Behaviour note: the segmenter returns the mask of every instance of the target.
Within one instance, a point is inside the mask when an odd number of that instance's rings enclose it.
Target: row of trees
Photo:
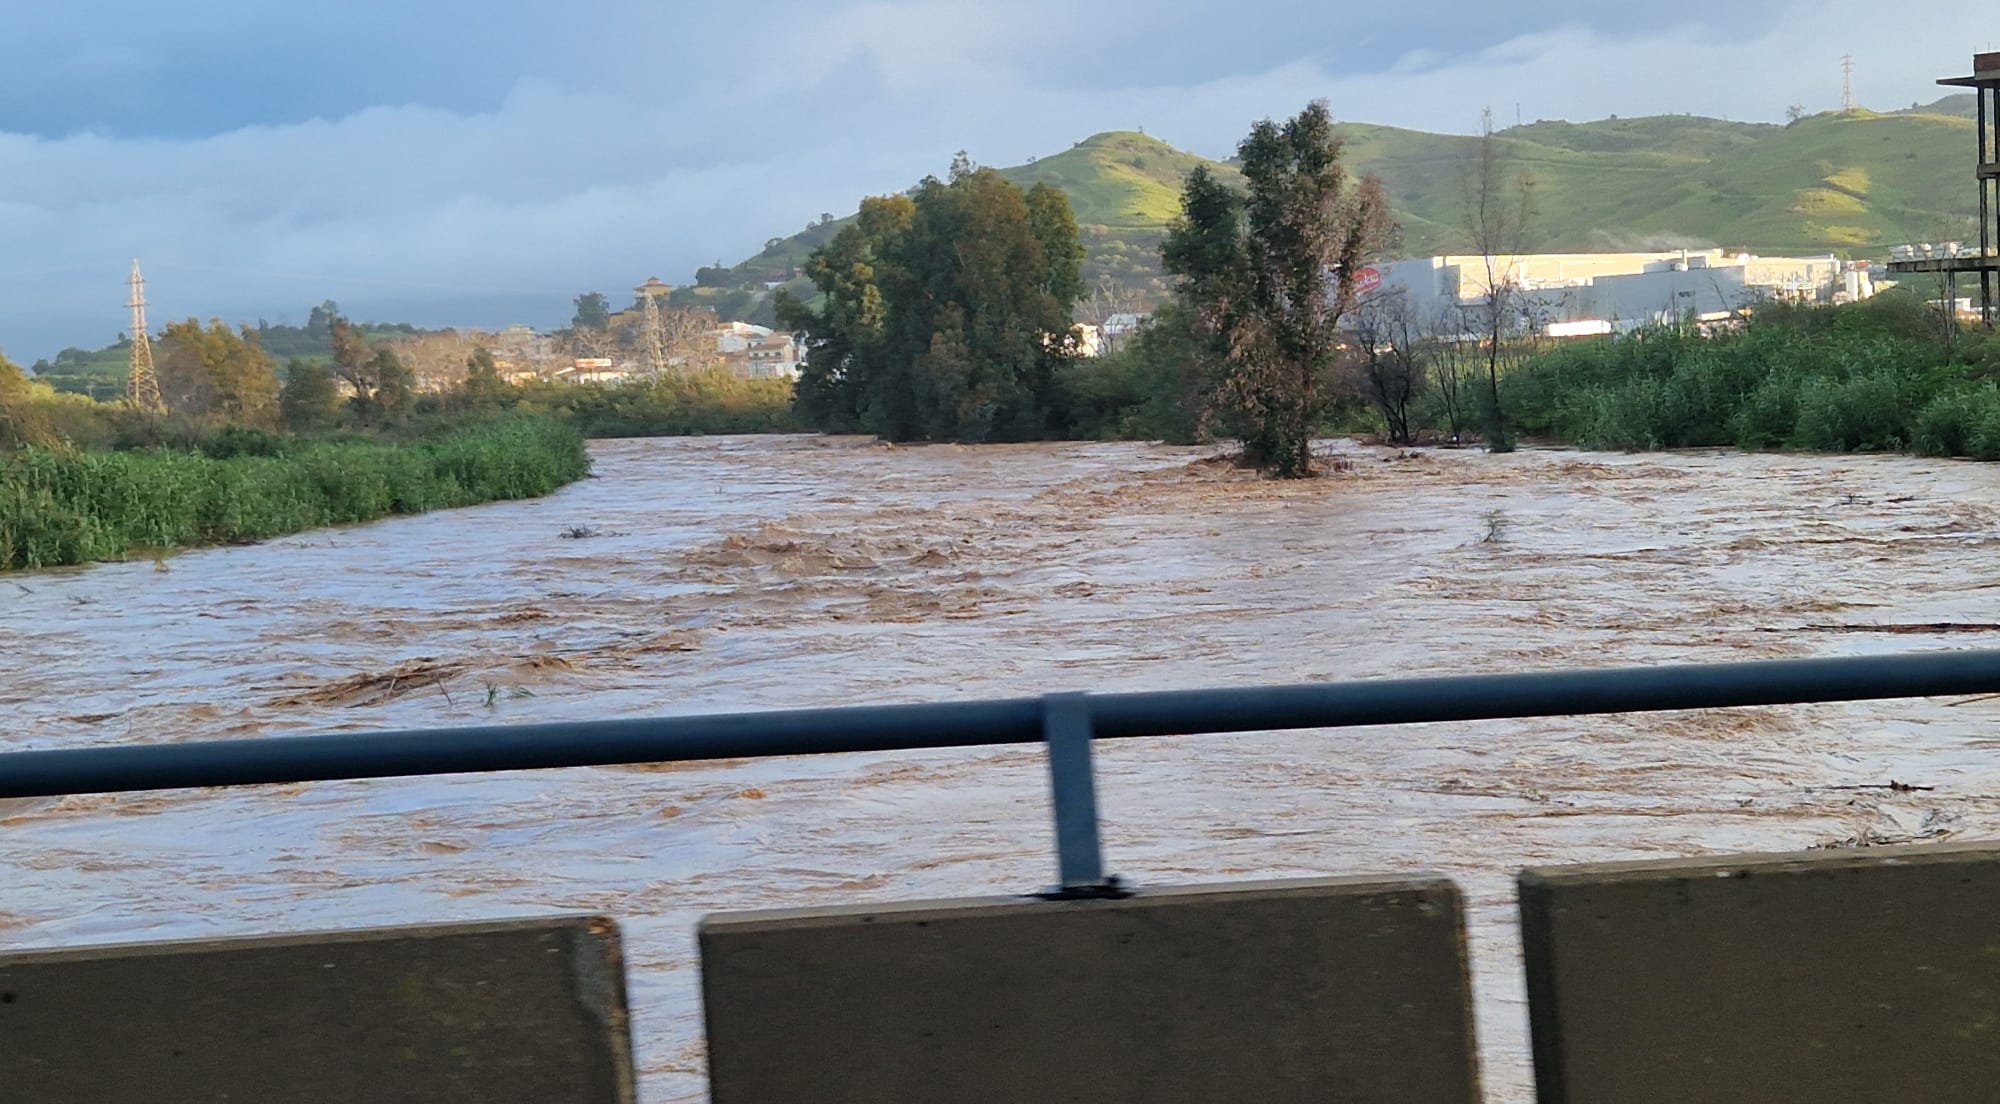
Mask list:
[[[1142,432],[1239,439],[1247,462],[1283,477],[1310,474],[1313,442],[1338,404],[1364,394],[1381,409],[1392,439],[1412,438],[1411,410],[1420,398],[1440,400],[1457,437],[1477,413],[1490,448],[1511,446],[1498,386],[1516,307],[1511,258],[1525,251],[1533,194],[1523,178],[1511,176],[1488,117],[1463,172],[1465,237],[1487,260],[1485,300],[1450,319],[1413,319],[1390,294],[1367,297],[1356,275],[1393,242],[1396,230],[1379,181],[1350,175],[1328,106],[1318,101],[1290,120],[1259,122],[1240,145],[1241,188],[1199,168],[1184,182],[1182,212],[1160,248],[1174,293],[1135,342],[1107,362],[1087,366],[1076,357],[1074,319],[1079,310],[1092,322],[1140,305],[1114,281],[1084,288],[1077,228],[1065,195],[1043,184],[1027,192],[960,157],[946,180],[927,179],[909,194],[865,200],[858,217],[812,255],[805,270],[821,295],[811,304],[781,298],[780,319],[806,335],[809,358],[794,399],[802,424],[826,431],[872,433],[895,440],[986,440]]]
[[[397,422],[411,415],[420,391],[418,378],[393,344],[365,341],[361,327],[331,312],[322,319],[330,357],[291,357],[281,373],[276,359],[263,345],[259,327],[233,327],[216,318],[205,324],[193,318],[166,324],[156,344],[156,363],[162,398],[170,415],[191,424],[313,431],[348,425],[368,426]],[[12,423],[11,439],[35,439],[23,430],[33,416],[26,401],[29,385],[19,369],[0,358],[0,416]],[[491,354],[476,346],[450,381],[465,395],[491,396],[502,383]]]

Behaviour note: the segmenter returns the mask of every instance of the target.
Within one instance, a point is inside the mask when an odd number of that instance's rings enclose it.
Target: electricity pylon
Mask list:
[[[127,385],[127,399],[139,409],[153,413],[164,413],[164,407],[155,370],[145,311],[144,281],[138,259],[134,258],[129,280],[130,292],[129,306],[132,312],[130,362]]]

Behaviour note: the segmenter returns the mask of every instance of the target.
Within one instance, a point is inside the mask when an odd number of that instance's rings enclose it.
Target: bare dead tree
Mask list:
[[[1390,444],[1412,444],[1411,407],[1423,396],[1429,384],[1428,344],[1404,289],[1375,294],[1357,305],[1352,322],[1356,351],[1354,378],[1359,391],[1383,416]]]
[[[1114,276],[1107,273],[1100,276],[1095,284],[1077,304],[1075,310],[1076,320],[1085,324],[1101,326],[1108,318],[1120,313],[1137,313],[1141,300],[1136,292],[1125,285]]]
[[[1148,301],[1144,293],[1123,283],[1109,273],[1100,276],[1097,282],[1074,309],[1078,323],[1098,328],[1101,335],[1100,353],[1107,356],[1115,353],[1120,340],[1118,336],[1102,332],[1107,322],[1114,317],[1123,314],[1137,315],[1146,312]]]
[[[1482,327],[1486,351],[1487,444],[1492,451],[1510,451],[1513,445],[1497,389],[1504,343],[1513,333],[1520,285],[1515,270],[1519,258],[1526,253],[1534,212],[1532,179],[1524,172],[1510,173],[1505,151],[1495,133],[1491,110],[1482,112],[1480,131],[1461,173],[1463,231],[1476,253],[1482,258],[1485,278]]]
[[[710,367],[716,351],[709,333],[721,325],[715,311],[707,308],[663,307],[660,312],[667,363],[695,369]]]
[[[471,331],[444,330],[440,332],[398,337],[384,343],[413,373],[418,390],[432,392],[447,390],[462,385],[467,373],[467,363],[474,350],[493,341],[490,336]]]
[[[1452,443],[1460,443],[1469,424],[1479,370],[1478,344],[1472,338],[1471,321],[1462,307],[1452,303],[1421,321],[1425,330],[1423,343],[1428,353],[1432,385]]]
[[[622,336],[616,328],[577,327],[570,332],[566,343],[568,352],[574,359],[590,359],[613,358],[621,351],[625,342],[619,340]]]

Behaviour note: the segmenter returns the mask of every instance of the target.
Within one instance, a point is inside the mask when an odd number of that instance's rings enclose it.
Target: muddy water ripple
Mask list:
[[[141,563],[0,578],[0,749],[1015,695],[1061,689],[1129,690],[2000,645],[2000,467],[1892,458],[1418,453],[1335,446],[1351,469],[1311,483],[1257,483],[1186,449],[1122,445],[893,449],[849,440],[769,438],[599,443],[596,478],[546,500],[492,505]],[[23,947],[595,910],[626,927],[645,1100],[655,1104],[704,1098],[692,927],[703,913],[740,908],[1026,892],[1051,878],[1041,758],[1029,748],[77,798],[0,806],[0,946]],[[1116,871],[1142,884],[1436,869],[1468,888],[1488,1097],[1528,1100],[1525,1031],[1509,877],[1521,865],[1918,838],[2000,836],[2000,701],[1934,701],[1112,743],[1099,751],[1107,854]],[[1894,779],[1933,791],[1854,790]]]

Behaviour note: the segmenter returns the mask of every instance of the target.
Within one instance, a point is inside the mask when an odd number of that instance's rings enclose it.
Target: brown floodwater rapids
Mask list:
[[[598,442],[595,477],[544,500],[502,503],[140,562],[0,577],[0,750],[905,701],[1884,652],[2000,643],[2000,466],[1904,458],[1532,451],[1509,455],[1328,446],[1348,468],[1309,482],[1258,482],[1196,450],[1125,444],[894,448],[853,440],[792,437]],[[710,911],[1028,893],[1054,879],[1041,753],[1021,747],[84,797],[0,805],[0,948],[598,911],[624,925],[643,1098],[652,1104],[705,1097],[693,926]],[[1495,1102],[1531,1097],[1511,876],[1525,865],[1922,839],[2000,837],[2000,701],[1958,699],[1110,742],[1097,753],[1108,867],[1141,885],[1366,873],[1443,872],[1466,888],[1484,1079]]]

